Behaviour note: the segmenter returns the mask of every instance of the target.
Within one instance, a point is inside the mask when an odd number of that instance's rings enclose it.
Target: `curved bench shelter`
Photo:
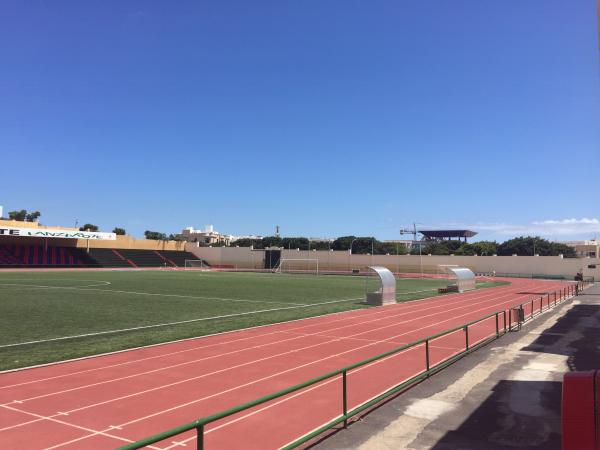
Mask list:
[[[379,282],[379,288],[373,292],[368,292],[367,289],[365,302],[370,305],[378,306],[392,304],[396,303],[396,281],[395,277],[391,271],[385,267],[381,266],[367,266],[369,273],[367,276],[374,276],[378,278]]]
[[[463,292],[468,290],[472,290],[476,288],[476,284],[475,275],[471,270],[467,268],[457,267],[449,267],[446,269],[450,275],[454,275],[456,278],[456,285],[459,292]]]

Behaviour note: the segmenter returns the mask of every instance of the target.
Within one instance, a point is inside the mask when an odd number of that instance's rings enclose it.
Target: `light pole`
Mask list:
[[[350,272],[351,268],[351,261],[352,249],[353,243],[357,240],[356,238],[351,241],[351,242],[349,250],[348,265],[348,269]]]
[[[352,249],[353,243],[358,239],[356,238],[352,240],[351,243],[349,250],[349,254],[352,255]]]
[[[417,224],[421,224],[422,223],[413,222],[413,229],[411,230],[405,228],[400,230],[400,235],[409,234],[413,234],[413,244],[417,243],[417,236],[418,232],[416,226]],[[422,252],[422,246],[420,241],[418,244],[419,245],[420,267],[420,276],[422,279],[423,275]]]
[[[374,239],[372,239],[371,244],[371,265],[373,265],[374,251]]]

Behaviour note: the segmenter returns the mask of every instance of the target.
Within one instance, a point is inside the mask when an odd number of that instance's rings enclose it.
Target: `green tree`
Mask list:
[[[155,231],[146,230],[144,233],[146,239],[151,240],[167,240],[167,235],[164,233],[159,232]]]
[[[498,245],[498,255],[502,255],[506,256],[514,254],[521,256],[531,256],[538,253],[541,256],[555,256],[562,254],[566,257],[576,257],[576,251],[572,248],[560,243],[551,242],[545,239],[535,236],[529,236],[525,237],[521,236],[513,239],[508,240]]]
[[[491,256],[497,254],[498,248],[498,243],[494,241],[478,241],[471,244],[475,250],[475,253],[479,255],[484,255]]]
[[[386,242],[382,242],[375,239],[374,248],[374,254],[386,254],[395,255],[397,254],[402,255],[408,253],[405,245],[401,243]]]
[[[302,237],[286,237],[281,240],[281,244],[280,246],[286,249],[295,249],[299,248],[301,250],[308,250],[309,246],[309,239]],[[315,243],[311,243],[311,248],[315,248]]]
[[[332,249],[337,250],[344,250],[348,251],[350,248],[351,244],[354,239],[356,239],[356,236],[350,235],[352,236],[347,236],[339,237],[334,240],[332,244]]]
[[[16,211],[18,210],[13,211],[9,211],[9,219],[17,221],[25,221],[27,216],[27,210],[22,209],[24,210]]]
[[[423,254],[444,255],[456,254],[463,243],[457,240],[445,240],[441,241],[434,241],[428,242],[425,246],[422,251]],[[418,248],[416,253],[418,254]]]
[[[278,236],[269,236],[262,238],[262,244],[263,248],[272,247],[281,247],[282,239]]]
[[[96,225],[88,223],[87,223],[78,229],[81,231],[97,232],[99,229],[100,228]]]
[[[253,239],[246,238],[242,239],[239,239],[235,241],[233,241],[231,245],[233,246],[246,247],[252,247],[256,249],[262,249],[263,247],[262,241],[259,239]]]
[[[331,243],[327,241],[317,240],[313,240],[311,241],[310,242],[310,249],[313,250],[329,250],[330,248]]]
[[[576,258],[577,254],[576,249],[565,244],[553,242],[551,244],[551,251],[553,255],[557,255],[562,254],[566,258]]]
[[[26,214],[26,221],[33,222],[37,221],[37,220],[41,215],[42,214],[38,211],[34,211]]]
[[[477,248],[474,244],[464,243],[455,251],[456,256],[457,255],[466,256],[470,256],[478,254],[477,252]]]
[[[126,234],[126,230],[122,228],[116,227],[111,231],[117,235],[124,235]]]

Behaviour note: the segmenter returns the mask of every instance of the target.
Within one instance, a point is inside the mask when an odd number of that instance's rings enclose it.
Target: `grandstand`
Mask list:
[[[195,255],[184,250],[183,243],[170,241],[166,242],[160,241],[137,240],[127,236],[114,236],[114,239],[103,239],[93,240],[88,237],[97,235],[101,237],[106,233],[87,233],[88,239],[82,238],[59,237],[57,235],[71,233],[74,237],[81,233],[76,229],[53,227],[43,227],[36,223],[31,223],[0,220],[0,228],[4,230],[16,230],[31,229],[32,231],[16,234],[4,233],[0,234],[0,268],[71,268],[146,268],[167,267],[176,268],[185,266],[185,260],[198,259]]]

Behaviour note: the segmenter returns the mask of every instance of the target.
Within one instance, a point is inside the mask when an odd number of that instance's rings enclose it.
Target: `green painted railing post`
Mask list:
[[[496,333],[496,337],[498,338],[500,334],[499,333],[499,320],[498,313],[496,313],[495,318]]]
[[[476,343],[471,347],[469,341],[469,326],[478,324],[495,316],[497,335],[499,334],[499,320],[497,311],[479,319],[425,338],[409,343],[317,377],[299,384],[281,390],[251,401],[199,419],[195,421],[121,447],[120,450],[135,450],[183,433],[197,429],[197,450],[204,450],[205,445],[204,440],[205,429],[208,424],[284,396],[329,379],[342,375],[343,391],[343,416],[338,416],[333,420],[306,434],[284,447],[284,449],[292,449],[316,436],[320,433],[342,423],[347,427],[349,418],[368,408],[386,398],[425,378],[431,370],[440,370],[469,353],[471,349],[476,349],[490,342],[494,338],[489,336],[482,341]],[[347,372],[395,354],[425,344],[427,373],[421,372],[417,375],[386,391],[382,394],[348,410],[347,387]],[[429,344],[431,340],[439,339],[440,337],[459,332],[461,330],[465,331],[465,350],[457,355],[452,356],[432,365],[430,359]],[[504,331],[511,330],[512,324],[512,309],[502,310],[503,317]],[[509,314],[508,321],[505,315]]]
[[[534,302],[532,298],[531,303],[531,313],[530,317],[533,318],[534,314]]]
[[[344,424],[344,428],[347,428],[348,424],[347,417],[347,372],[345,369],[342,373],[342,377],[343,399],[343,410]]]
[[[201,423],[196,427],[197,431],[197,450],[204,450],[204,423]]]
[[[425,375],[428,377],[430,376],[429,372],[430,368],[430,361],[429,346],[429,342],[428,338],[425,342],[426,370],[427,374]]]

